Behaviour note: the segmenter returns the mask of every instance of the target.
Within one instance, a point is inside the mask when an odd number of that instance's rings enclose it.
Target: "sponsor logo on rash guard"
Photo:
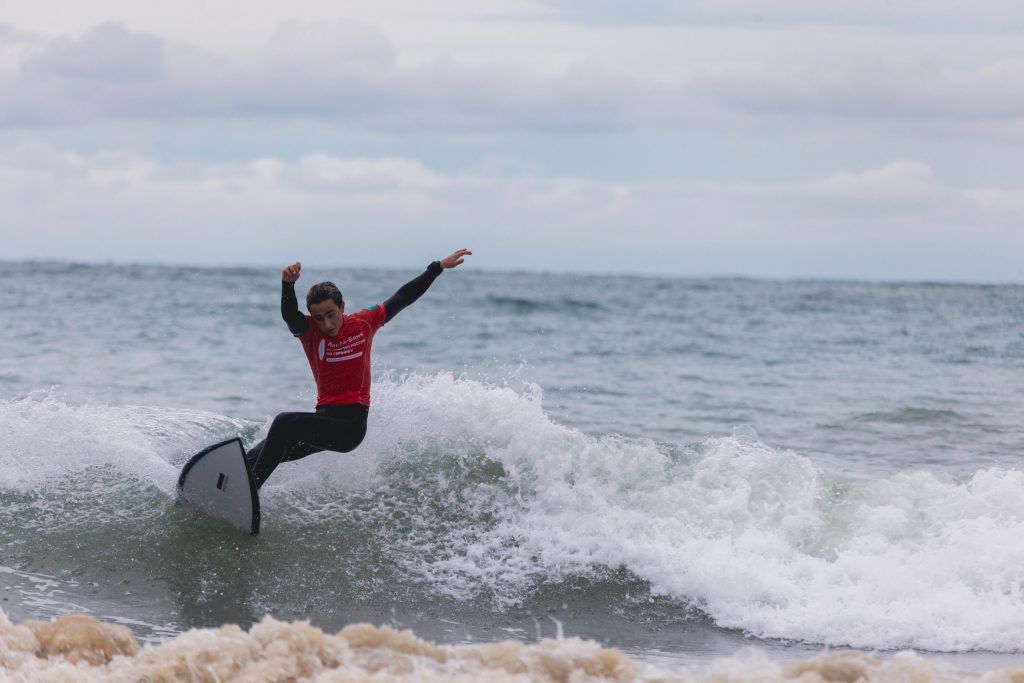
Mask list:
[[[319,360],[331,363],[342,362],[359,358],[363,356],[367,335],[363,331],[336,341],[321,340],[318,350]]]

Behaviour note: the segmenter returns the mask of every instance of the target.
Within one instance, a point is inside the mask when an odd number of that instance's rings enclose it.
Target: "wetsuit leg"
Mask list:
[[[273,422],[266,438],[251,449],[246,456],[253,470],[257,486],[261,486],[280,463],[299,459],[320,451],[348,452],[356,448],[365,436],[368,410],[365,406],[355,404],[343,406],[319,406],[316,413],[283,413],[278,415]]]

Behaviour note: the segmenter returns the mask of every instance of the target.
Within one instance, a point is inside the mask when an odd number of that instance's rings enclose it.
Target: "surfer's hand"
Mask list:
[[[282,281],[288,283],[294,283],[300,278],[301,262],[297,262],[284,268],[282,272]]]
[[[464,257],[473,253],[467,249],[459,249],[447,257],[439,261],[440,264],[443,269],[448,269],[456,267],[464,262]]]

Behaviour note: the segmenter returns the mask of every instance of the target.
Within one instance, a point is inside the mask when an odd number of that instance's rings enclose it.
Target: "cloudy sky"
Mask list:
[[[372,3],[332,0],[139,2],[135,0],[37,0],[0,4],[0,259],[281,265],[296,259],[319,265],[409,266],[469,245],[477,267],[493,269],[787,277],[1024,281],[1024,4],[1013,0],[772,0],[622,0],[376,0]]]

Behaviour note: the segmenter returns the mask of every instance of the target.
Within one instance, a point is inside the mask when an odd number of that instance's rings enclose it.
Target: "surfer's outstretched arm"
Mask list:
[[[301,271],[301,264],[297,262],[283,269],[282,275],[281,314],[293,335],[300,337],[307,331],[308,323],[307,317],[300,312],[294,286]]]
[[[384,302],[385,315],[385,323],[390,321],[402,310],[417,300],[430,286],[437,277],[446,269],[454,268],[464,262],[464,257],[472,253],[466,249],[460,249],[442,260],[432,262],[423,273],[404,285],[391,297]]]

